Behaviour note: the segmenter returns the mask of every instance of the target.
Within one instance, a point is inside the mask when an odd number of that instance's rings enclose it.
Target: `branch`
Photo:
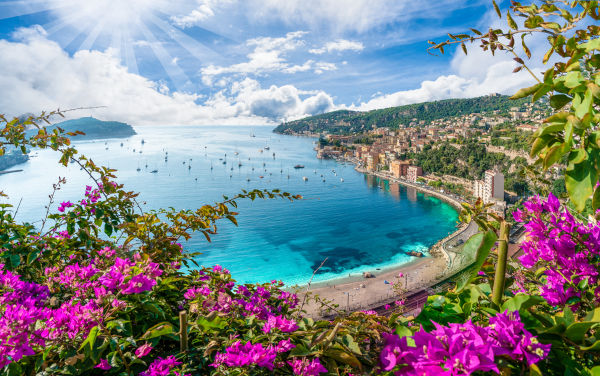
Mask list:
[[[298,312],[297,311],[296,320],[297,320],[299,316],[302,311],[303,307],[305,304],[308,292],[309,292],[312,281],[317,272],[318,272],[328,259],[328,257],[326,257],[318,267],[314,270],[312,275],[307,285],[307,287],[305,293],[303,297],[302,303]]]

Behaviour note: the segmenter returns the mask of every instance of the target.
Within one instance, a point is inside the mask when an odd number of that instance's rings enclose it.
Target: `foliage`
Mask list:
[[[511,101],[508,96],[497,95],[474,98],[462,99],[450,99],[402,106],[362,112],[343,110],[335,111],[281,124],[274,131],[278,133],[296,133],[307,131],[315,133],[326,132],[334,134],[346,134],[370,130],[373,126],[380,127],[397,128],[401,125],[407,126],[414,122],[428,122],[439,119],[474,113],[488,113],[494,111],[506,112],[512,107],[520,107],[525,101]]]
[[[462,246],[462,251],[476,256],[470,277],[449,291],[430,296],[417,317],[403,316],[401,308],[391,310],[383,317],[372,311],[341,314],[329,321],[306,318],[297,296],[284,290],[281,282],[239,285],[223,267],[192,268],[194,255],[186,253],[178,242],[200,232],[210,241],[221,218],[236,222],[236,202],[241,199],[280,198],[293,200],[301,198],[277,191],[247,191],[196,210],[142,212],[136,202],[137,195],[116,182],[115,171],[95,164],[70,145],[69,134],[58,128],[50,130],[37,126],[56,112],[35,118],[7,120],[0,115],[0,149],[3,153],[9,144],[21,149],[49,148],[58,151],[63,166],[72,161],[84,168],[93,183],[86,187],[80,202],[61,202],[55,212],[52,194],[47,214],[39,227],[15,221],[11,205],[0,204],[0,368],[3,375],[75,375],[79,374],[166,375],[180,374],[265,375],[371,374],[394,375],[460,375],[492,373],[542,375],[596,375],[600,373],[600,227],[594,218],[572,212],[555,197],[532,197],[513,213],[516,221],[524,223],[527,238],[519,264],[505,258],[509,225],[505,219],[489,212],[490,206],[478,201],[473,205],[465,204],[460,220],[478,224],[480,231]],[[599,200],[589,200],[598,181],[597,106],[598,25],[598,3],[574,1],[571,8],[561,1],[545,1],[542,6],[513,3],[512,12],[525,18],[523,30],[518,28],[509,11],[506,16],[512,31],[491,30],[485,35],[474,29],[476,36],[458,35],[433,47],[443,52],[444,46],[479,40],[485,49],[514,51],[514,36],[540,32],[547,33],[554,53],[563,58],[547,71],[543,82],[516,95],[533,95],[536,100],[550,92],[550,103],[566,108],[547,119],[547,126],[536,134],[531,153],[539,158],[539,166],[548,168],[567,154],[569,159],[565,180],[570,203],[580,210],[588,204],[596,209]],[[32,136],[24,131],[33,125],[38,131]],[[393,287],[398,294],[405,294],[401,285]],[[563,26],[551,20],[562,18]],[[576,30],[577,21],[586,25]],[[55,189],[65,182],[60,178]]]

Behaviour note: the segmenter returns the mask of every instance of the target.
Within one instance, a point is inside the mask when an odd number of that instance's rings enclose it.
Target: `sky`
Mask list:
[[[511,74],[516,65],[508,55],[489,56],[473,44],[466,56],[459,50],[449,49],[445,55],[433,56],[427,52],[427,40],[443,41],[451,33],[465,32],[470,27],[504,26],[493,11],[491,0],[454,1],[369,0],[0,0],[0,113],[10,116],[60,109],[99,107],[70,113],[72,117],[92,115],[101,119],[124,121],[134,125],[271,125],[337,109],[367,110],[448,98],[472,97],[494,93],[513,94],[518,88],[532,84],[532,78],[523,72]]]

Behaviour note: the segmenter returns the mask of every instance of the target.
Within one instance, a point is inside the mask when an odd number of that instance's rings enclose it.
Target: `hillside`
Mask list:
[[[125,138],[135,135],[136,133],[131,125],[125,123],[112,121],[103,121],[90,117],[86,117],[77,119],[65,121],[47,128],[51,129],[59,127],[68,132],[80,131],[85,133],[85,135],[78,135],[72,138],[76,140],[104,139],[111,138]]]
[[[373,125],[380,127],[398,128],[399,125],[409,126],[421,121],[428,122],[439,119],[475,113],[485,113],[494,111],[507,112],[513,107],[519,107],[528,102],[528,99],[510,100],[508,96],[495,95],[464,99],[451,99],[400,106],[363,112],[344,110],[336,111],[281,124],[274,131],[275,133],[290,134],[305,132],[317,133],[326,132],[334,134],[340,134],[358,132],[371,129]]]

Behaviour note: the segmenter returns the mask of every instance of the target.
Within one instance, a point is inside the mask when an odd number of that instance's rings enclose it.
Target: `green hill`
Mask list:
[[[73,137],[73,141],[82,140],[116,138],[126,138],[135,135],[136,133],[132,126],[125,123],[113,121],[103,121],[90,117],[86,117],[77,119],[65,121],[47,128],[50,130],[54,128],[59,127],[68,132],[82,131],[86,134]]]
[[[314,116],[290,122],[280,124],[273,132],[290,134],[308,131],[314,133],[328,132],[334,134],[340,134],[358,132],[371,129],[373,125],[380,127],[398,128],[400,125],[409,126],[411,122],[423,121],[428,122],[439,119],[475,113],[485,113],[494,111],[507,112],[513,107],[520,107],[529,101],[527,98],[519,100],[510,100],[508,96],[496,94],[482,97],[462,99],[451,99],[400,106],[363,112],[356,111],[342,110]]]

